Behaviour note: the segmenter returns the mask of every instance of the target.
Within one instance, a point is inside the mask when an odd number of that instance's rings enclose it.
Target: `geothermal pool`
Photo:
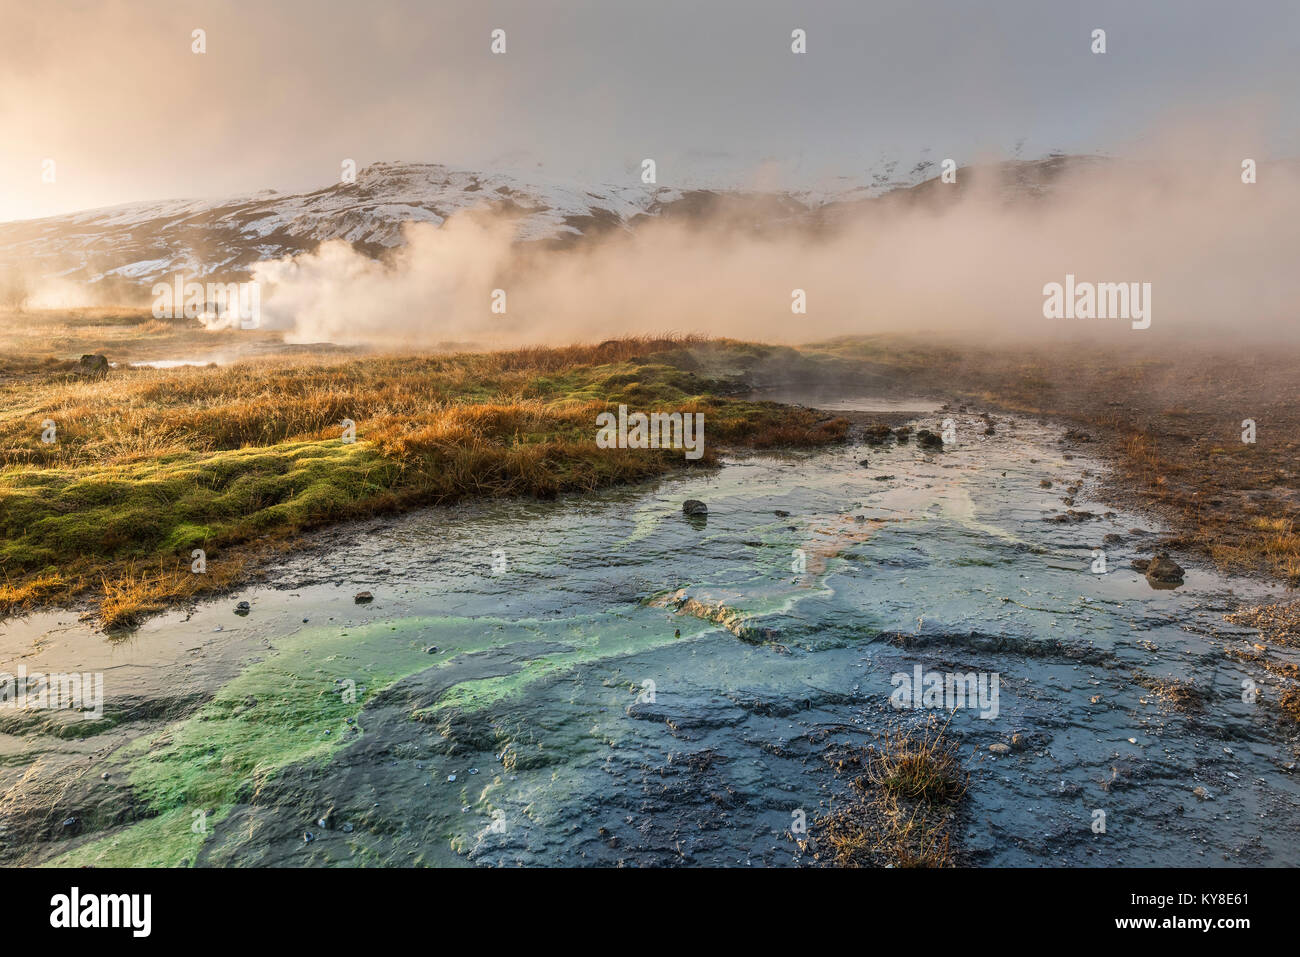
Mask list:
[[[0,856],[9,863],[260,865],[808,865],[789,830],[795,811],[815,820],[849,787],[826,762],[830,747],[870,743],[881,730],[925,724],[933,710],[892,708],[893,675],[927,671],[998,676],[997,713],[958,707],[947,730],[968,757],[972,780],[957,836],[970,863],[982,865],[1300,865],[1295,741],[1263,700],[1244,701],[1243,682],[1266,678],[1224,652],[1259,639],[1222,619],[1238,602],[1269,597],[1268,587],[1190,567],[1183,587],[1156,591],[1128,563],[1151,552],[1158,527],[1089,499],[1102,468],[1046,425],[1000,416],[993,437],[975,415],[955,415],[959,443],[939,454],[909,444],[728,460],[721,469],[552,502],[510,501],[434,510],[332,531],[242,593],[150,621],[128,640],[112,644],[64,611],[0,624],[0,672],[104,672],[105,716],[0,712]],[[1141,678],[1193,680],[1203,705],[1183,710],[1160,698]],[[707,520],[685,518],[680,505],[692,497],[708,503]],[[1061,500],[1072,482],[1083,482],[1071,506]],[[1096,548],[1105,548],[1106,572],[1094,572]],[[1095,811],[1105,811],[1106,833],[1094,833]],[[1018,750],[992,753],[1018,734]]]

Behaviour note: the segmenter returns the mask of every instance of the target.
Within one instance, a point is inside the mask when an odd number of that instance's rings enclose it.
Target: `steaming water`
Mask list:
[[[1044,520],[1065,510],[1060,487],[1097,464],[1061,456],[1054,430],[1008,421],[990,438],[977,418],[957,416],[961,444],[936,456],[909,445],[730,461],[719,471],[549,503],[513,502],[431,511],[333,535],[325,546],[287,562],[264,587],[146,625],[130,645],[111,647],[50,615],[4,626],[0,668],[106,669],[110,708],[216,693],[218,702],[257,699],[246,710],[209,707],[184,720],[136,719],[75,743],[36,733],[3,737],[4,833],[36,841],[34,859],[140,861],[135,845],[183,840],[196,809],[210,810],[208,835],[175,858],[205,864],[796,864],[792,811],[814,819],[848,790],[823,757],[829,745],[870,743],[882,728],[923,724],[931,713],[890,708],[891,674],[923,669],[997,673],[1001,685],[996,718],[959,708],[948,731],[972,757],[973,783],[958,835],[977,864],[1299,864],[1294,744],[1265,700],[1243,703],[1242,681],[1265,676],[1223,652],[1256,639],[1221,618],[1239,600],[1266,597],[1265,587],[1191,568],[1184,587],[1156,592],[1129,565],[1154,530],[1140,518],[1075,501],[1099,517],[1073,525]],[[229,765],[243,735],[265,739],[257,778],[219,794],[202,786]],[[1203,711],[1183,713],[1134,680],[1135,673],[1192,680],[1207,696]],[[664,603],[676,591],[735,612],[731,630]],[[136,820],[150,782],[171,773],[170,815]],[[1093,574],[1091,552],[1108,532],[1124,538],[1106,546],[1109,572]],[[687,497],[708,502],[707,523],[693,523],[680,513]],[[1000,756],[986,749],[1018,732],[1028,747]],[[230,614],[239,597],[253,604],[246,619]],[[1094,810],[1105,811],[1106,833],[1093,833]],[[804,550],[806,572],[792,571],[795,548]],[[352,603],[361,588],[375,593],[373,605]],[[337,704],[353,681],[358,703]]]

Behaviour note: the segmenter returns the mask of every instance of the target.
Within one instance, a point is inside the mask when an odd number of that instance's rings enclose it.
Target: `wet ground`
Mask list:
[[[1266,676],[1224,653],[1259,639],[1222,619],[1236,605],[1273,594],[1266,586],[1190,566],[1183,587],[1156,591],[1128,563],[1149,554],[1160,529],[1090,500],[1101,469],[1051,427],[999,416],[992,436],[977,415],[954,415],[958,442],[939,454],[909,444],[729,461],[717,471],[549,503],[510,502],[441,509],[332,532],[257,588],[146,624],[130,641],[112,646],[63,612],[0,625],[0,671],[103,671],[108,702],[100,722],[69,713],[0,713],[0,858],[7,862],[344,865],[561,864],[807,865],[789,831],[798,810],[813,820],[844,795],[825,752],[950,710],[892,708],[893,675],[936,672],[998,676],[998,708],[957,707],[947,731],[971,757],[972,783],[959,835],[968,862],[983,865],[1300,865],[1296,737],[1269,706]],[[682,515],[686,498],[708,503],[707,520]]]

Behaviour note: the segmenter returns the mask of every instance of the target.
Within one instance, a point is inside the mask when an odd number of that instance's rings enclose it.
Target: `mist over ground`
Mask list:
[[[443,225],[409,224],[406,245],[380,262],[337,240],[312,252],[256,265],[252,277],[262,284],[263,323],[286,331],[288,340],[419,349],[461,342],[482,345],[552,344],[667,331],[793,343],[837,336],[891,332],[975,333],[1014,341],[1058,338],[1295,340],[1300,273],[1293,268],[1300,245],[1300,164],[1259,161],[1256,184],[1243,183],[1241,155],[1215,154],[1166,137],[1160,150],[1129,160],[1080,159],[1065,165],[1043,194],[1008,180],[1016,169],[993,165],[958,170],[956,185],[935,181],[855,206],[812,224],[754,223],[743,204],[689,219],[662,218],[564,246],[516,243],[511,214],[477,209],[453,216]],[[1068,273],[1078,282],[1150,284],[1149,328],[1135,330],[1126,318],[1044,318],[1045,284],[1065,282]],[[797,289],[805,293],[807,314],[791,311]]]

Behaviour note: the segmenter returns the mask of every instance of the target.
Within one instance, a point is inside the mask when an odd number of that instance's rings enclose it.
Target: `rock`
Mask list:
[[[78,375],[101,376],[106,375],[109,370],[109,364],[107,358],[101,354],[85,354],[80,357],[76,371]]]
[[[989,745],[988,750],[995,754],[1005,754],[1011,752],[1011,747],[1004,743],[998,742]]]
[[[1213,796],[1207,789],[1202,786],[1197,786],[1192,793],[1201,800],[1206,801],[1213,800]]]
[[[1096,514],[1088,511],[1070,508],[1065,512],[1047,517],[1043,520],[1060,524],[1076,524],[1098,518]]]
[[[1181,583],[1184,579],[1184,570],[1165,553],[1161,552],[1149,563],[1145,571],[1148,578],[1153,581],[1163,583]]]
[[[357,604],[364,604],[373,601],[373,596],[371,592],[367,591],[360,591],[354,597],[354,602]]]
[[[861,467],[869,467],[869,460],[865,458],[856,463]]]
[[[942,437],[925,429],[920,429],[917,433],[917,441],[919,446],[923,449],[938,450],[942,450],[944,446]]]
[[[1053,483],[1049,479],[1044,479],[1039,482],[1040,487],[1046,489],[1050,489]]]
[[[775,516],[780,517],[789,517],[791,513],[787,511],[778,509],[774,511]]]
[[[240,601],[236,606],[234,610],[235,614],[245,616],[249,614],[252,609],[248,601]]]
[[[890,427],[882,423],[874,423],[864,430],[863,438],[866,443],[871,446],[879,446],[884,444],[893,433]]]
[[[1012,750],[1019,751],[1025,750],[1028,746],[1028,741],[1021,733],[1016,733],[1012,735],[1010,746]]]
[[[683,513],[688,516],[706,516],[708,513],[707,505],[703,502],[698,500],[691,499],[685,501],[682,506]]]
[[[1151,560],[1149,559],[1134,559],[1131,564],[1134,569],[1142,572],[1146,572],[1150,564]]]
[[[426,648],[425,651],[426,654],[434,654],[438,653],[439,649],[437,645],[431,645]]]

